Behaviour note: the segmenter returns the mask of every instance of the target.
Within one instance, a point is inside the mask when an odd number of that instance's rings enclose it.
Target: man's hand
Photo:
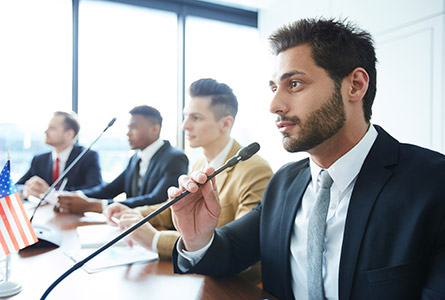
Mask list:
[[[131,208],[118,202],[114,202],[116,203],[111,204],[105,209],[103,213],[106,217],[107,223],[113,226],[117,226],[119,224],[114,221],[116,220],[120,220],[121,216],[125,214],[126,213],[132,213],[133,211]]]
[[[34,176],[25,182],[25,184],[22,193],[25,199],[29,197],[30,196],[34,196],[40,199],[40,195],[44,193],[49,187],[45,180],[44,180],[38,176]]]
[[[186,250],[191,251],[196,251],[208,244],[212,237],[217,224],[221,209],[217,190],[214,179],[199,187],[197,183],[203,184],[207,179],[207,177],[214,173],[214,168],[209,168],[202,172],[193,172],[190,177],[184,175],[179,178],[179,188],[171,187],[168,191],[169,199],[174,199],[187,189],[190,193],[185,198],[172,205],[172,216],[174,225],[182,237]]]
[[[85,212],[95,212],[102,213],[102,205],[101,200],[87,197],[82,193],[72,192],[61,192],[58,197],[58,204],[55,208],[56,211],[64,213],[81,214]]]
[[[131,247],[134,242],[149,250],[152,250],[152,243],[154,236],[157,231],[151,224],[147,222],[136,230],[131,233],[127,238],[127,241]],[[127,229],[132,226],[138,222],[143,218],[139,211],[132,209],[134,210],[126,210],[124,214],[120,217],[119,224],[119,228],[123,231]]]

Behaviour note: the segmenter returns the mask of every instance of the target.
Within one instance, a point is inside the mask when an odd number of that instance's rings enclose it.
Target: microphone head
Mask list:
[[[114,123],[116,121],[116,117],[114,117],[109,123],[107,127],[111,127]]]
[[[253,143],[239,150],[238,154],[237,152],[237,157],[242,161],[249,159],[252,156],[259,151],[260,147],[260,145],[256,142]]]

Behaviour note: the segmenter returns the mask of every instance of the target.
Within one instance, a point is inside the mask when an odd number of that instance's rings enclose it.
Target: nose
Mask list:
[[[131,130],[130,129],[128,130],[126,135],[127,135],[129,138],[131,134]]]
[[[289,107],[287,103],[287,99],[285,97],[285,93],[283,92],[278,88],[277,88],[270,104],[270,112],[274,114],[282,115],[286,114],[289,110]]]
[[[185,131],[189,129],[190,127],[188,120],[188,118],[184,118],[184,119],[181,125],[182,126],[182,130]]]

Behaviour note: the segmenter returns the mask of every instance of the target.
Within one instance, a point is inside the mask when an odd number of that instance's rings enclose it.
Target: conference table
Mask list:
[[[82,268],[75,271],[56,286],[46,299],[61,299],[65,300],[76,299],[105,299],[109,300],[118,299],[230,299],[276,299],[253,284],[238,276],[220,278],[198,275],[179,275],[173,273],[171,261],[157,261],[116,267],[90,274]],[[51,205],[43,205],[38,210],[33,220],[33,224],[44,225],[60,230],[62,237],[61,247],[41,249],[26,248],[11,256],[11,279],[21,284],[23,289],[20,293],[3,299],[25,300],[40,299],[46,290],[57,278],[75,264],[65,253],[81,247],[76,231],[77,226],[104,223],[101,219],[93,216],[60,214],[53,212]]]

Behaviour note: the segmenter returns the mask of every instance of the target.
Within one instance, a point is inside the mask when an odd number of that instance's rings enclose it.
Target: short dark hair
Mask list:
[[[136,106],[128,112],[132,115],[142,115],[146,118],[150,120],[155,124],[158,124],[162,126],[162,121],[163,119],[159,111],[153,107],[145,105],[140,105],[142,106]]]
[[[376,92],[376,68],[375,66],[377,61],[371,35],[367,32],[360,29],[347,20],[337,21],[333,19],[303,19],[286,26],[281,27],[269,37],[272,51],[276,55],[292,47],[307,44],[312,48],[312,56],[316,64],[327,71],[330,77],[338,84],[356,68],[361,67],[366,70],[369,76],[369,84],[368,89],[363,99],[363,107],[365,119],[369,123],[372,113],[372,106]]]
[[[238,109],[238,101],[231,88],[227,85],[210,78],[204,78],[196,81],[192,83],[189,89],[189,95],[192,97],[210,97],[211,99],[210,107],[214,113],[216,120],[218,120],[225,116],[230,115],[235,119]]]
[[[61,111],[56,111],[55,113],[54,111],[54,116],[60,116],[64,117],[64,123],[65,131],[68,130],[72,129],[74,132],[74,137],[75,135],[76,137],[80,130],[80,125],[77,119],[77,115],[74,112],[70,113],[65,112]]]

